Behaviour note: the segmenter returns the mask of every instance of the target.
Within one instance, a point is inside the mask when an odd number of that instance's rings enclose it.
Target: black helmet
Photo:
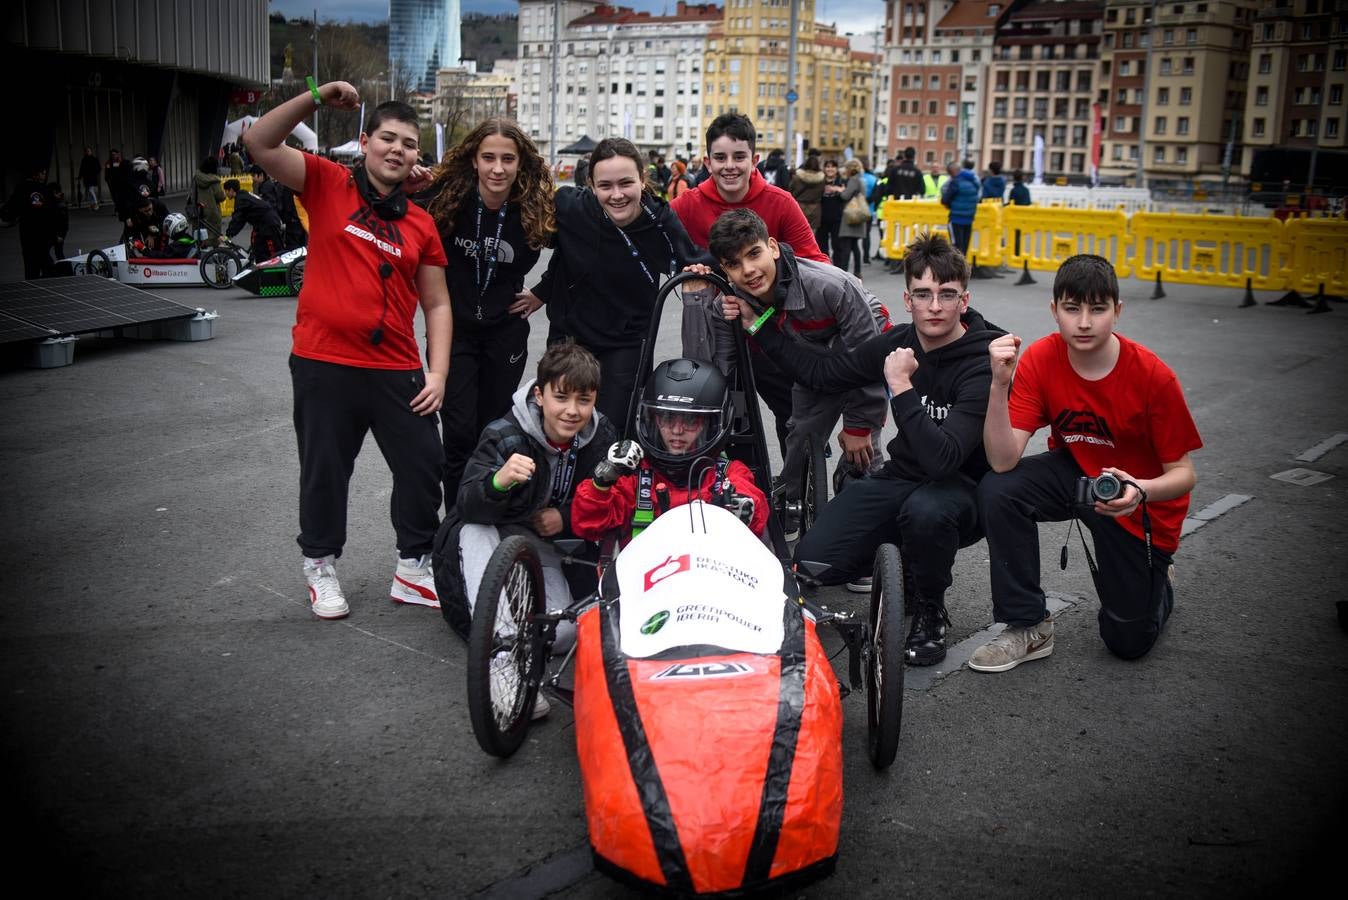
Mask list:
[[[675,359],[659,364],[646,381],[638,409],[636,428],[638,440],[646,454],[664,474],[676,481],[686,480],[696,460],[716,457],[728,437],[731,421],[730,395],[726,379],[712,363],[686,359]]]

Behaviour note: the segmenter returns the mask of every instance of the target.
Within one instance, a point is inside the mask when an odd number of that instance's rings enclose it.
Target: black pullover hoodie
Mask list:
[[[915,352],[919,366],[912,376],[912,389],[891,398],[890,403],[899,434],[888,444],[887,473],[917,482],[938,481],[958,471],[977,481],[989,468],[981,441],[991,381],[988,343],[1006,333],[970,308],[960,318],[966,330],[958,340],[927,353],[922,348],[912,323],[897,325],[847,352],[829,352],[790,337],[774,327],[764,327],[754,338],[767,355],[801,384],[819,391],[840,392],[883,380],[884,359],[895,349],[903,346]]]

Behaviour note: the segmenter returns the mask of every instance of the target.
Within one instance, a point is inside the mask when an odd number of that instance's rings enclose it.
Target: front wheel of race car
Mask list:
[[[823,442],[816,436],[808,435],[803,448],[804,461],[802,466],[799,488],[800,494],[799,535],[802,539],[807,531],[812,527],[824,505],[828,502],[828,486],[829,478]]]
[[[111,262],[107,254],[101,250],[94,250],[89,253],[85,263],[85,274],[95,275],[100,277],[113,278],[114,272]]]
[[[203,281],[210,287],[223,290],[233,286],[233,278],[241,270],[241,262],[239,256],[229,248],[217,247],[207,252],[200,260],[199,269]]]
[[[903,576],[899,549],[892,544],[882,544],[877,551],[874,564],[870,612],[871,640],[867,650],[866,681],[868,714],[867,731],[868,752],[874,768],[884,769],[891,765],[897,752],[902,717],[904,674],[904,640],[903,625],[904,607]]]
[[[525,738],[546,664],[548,650],[536,617],[544,612],[545,604],[543,573],[537,553],[526,537],[515,535],[503,539],[491,556],[478,591],[468,643],[467,693],[470,718],[475,736],[485,753],[505,758],[517,751]]]

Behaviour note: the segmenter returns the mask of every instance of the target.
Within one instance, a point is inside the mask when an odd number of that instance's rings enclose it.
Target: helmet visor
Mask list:
[[[672,457],[697,455],[713,444],[720,435],[722,410],[692,409],[687,407],[673,408],[643,404],[639,416],[639,436],[647,446],[663,451],[661,455]]]

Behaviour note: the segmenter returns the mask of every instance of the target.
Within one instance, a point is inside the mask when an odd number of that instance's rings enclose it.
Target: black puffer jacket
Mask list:
[[[444,617],[455,631],[466,637],[469,625],[463,576],[458,551],[459,533],[466,522],[507,526],[532,533],[530,521],[533,514],[550,506],[554,474],[568,453],[551,447],[543,430],[541,406],[533,399],[533,379],[516,391],[511,411],[485,428],[462,476],[457,503],[449,512],[436,535],[433,554],[433,571]],[[571,528],[571,502],[576,486],[590,476],[617,436],[611,423],[596,410],[592,421],[578,434],[577,458],[567,495],[557,507],[563,518],[563,531],[553,538],[575,538]],[[526,483],[503,493],[492,485],[492,477],[515,452],[529,456],[535,462],[535,476]]]

